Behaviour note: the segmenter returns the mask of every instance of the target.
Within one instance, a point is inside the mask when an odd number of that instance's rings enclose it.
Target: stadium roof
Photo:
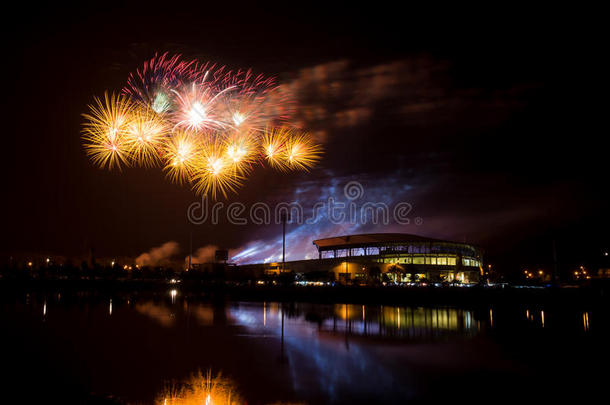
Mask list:
[[[440,240],[411,234],[395,233],[376,233],[372,234],[363,234],[339,236],[314,240],[313,243],[318,249],[343,248],[361,246],[370,246],[381,245],[391,243],[429,243],[433,242],[446,243],[454,243],[459,244],[461,243]]]

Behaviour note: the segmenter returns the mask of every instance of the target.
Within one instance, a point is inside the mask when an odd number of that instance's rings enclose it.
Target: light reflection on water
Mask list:
[[[371,349],[367,339],[396,339],[418,341],[450,336],[472,336],[478,332],[471,312],[456,309],[410,308],[341,304],[321,308],[305,304],[284,308],[280,303],[263,303],[262,310],[257,304],[245,304],[231,305],[228,309],[228,318],[237,325],[244,326],[250,337],[273,335],[280,337],[280,360],[288,365],[292,386],[295,391],[304,395],[310,389],[308,383],[315,375],[315,383],[330,402],[339,400],[346,387],[356,386],[364,392],[369,386],[371,396],[374,392],[392,392],[397,397],[407,399],[413,397],[412,389],[414,382],[406,369],[398,376],[393,367],[380,360],[383,354]]]
[[[244,400],[240,397],[231,380],[219,374],[213,376],[210,370],[204,375],[200,370],[190,376],[186,381],[169,383],[164,390],[158,394],[155,400],[155,405],[199,405],[203,404],[208,405],[236,405],[245,404]]]
[[[236,385],[232,402],[239,403],[238,391],[250,402],[265,403],[277,393],[277,400],[313,403],[347,403],[396,402],[420,398],[441,379],[449,381],[480,370],[510,370],[512,359],[507,360],[497,347],[488,345],[495,330],[524,339],[525,333],[534,329],[547,332],[568,329],[590,334],[597,324],[589,311],[576,311],[573,316],[559,316],[556,311],[530,307],[520,307],[508,312],[504,309],[486,308],[475,310],[441,307],[422,307],[344,304],[325,305],[302,303],[202,301],[173,289],[161,295],[145,298],[136,295],[116,296],[99,299],[87,296],[61,298],[57,295],[23,297],[17,312],[27,312],[28,307],[49,328],[61,321],[59,332],[71,336],[80,330],[76,319],[91,319],[87,324],[100,326],[87,337],[100,335],[96,348],[110,343],[116,334],[126,335],[138,345],[136,359],[149,355],[150,350],[168,354],[159,360],[159,371],[127,361],[119,353],[111,362],[121,369],[135,366],[146,371],[146,379],[158,386],[201,370],[227,372]],[[149,401],[130,387],[119,386],[128,375],[139,376],[143,371],[125,372],[114,370],[108,381],[96,381],[96,390],[111,393],[119,392],[132,401],[163,403],[202,403],[205,390],[197,388],[196,377],[164,390],[155,389]],[[131,324],[143,326],[143,320],[150,325],[140,334]],[[110,345],[105,354],[111,358],[117,349]],[[258,395],[266,395],[264,402],[258,401]]]
[[[289,309],[282,309],[281,303],[263,303],[263,308],[249,304],[233,305],[228,308],[228,316],[236,323],[256,331],[262,328],[279,328],[283,313],[289,318],[286,327],[287,333],[310,336],[314,333],[320,335],[347,334],[353,336],[385,338],[430,338],[448,336],[473,336],[479,331],[472,311],[448,308],[372,306],[348,304],[338,304],[325,308],[321,308],[304,304],[294,306]]]
[[[494,327],[494,310],[489,308],[488,317],[476,318],[474,311],[453,308],[399,307],[393,306],[342,304],[328,305],[264,303],[233,303],[220,307],[207,303],[189,303],[185,301],[182,309],[187,311],[190,318],[205,326],[218,325],[242,326],[239,336],[251,339],[279,339],[279,362],[288,368],[292,389],[304,398],[313,383],[329,402],[338,401],[345,392],[345,387],[357,386],[359,391],[372,395],[376,392],[391,392],[394,397],[408,399],[414,396],[415,380],[410,378],[408,367],[403,369],[398,377],[393,362],[389,367],[383,357],[391,356],[402,350],[401,356],[405,355],[403,346],[383,349],[389,353],[382,353],[374,346],[393,341],[411,345],[456,339],[470,339],[482,332],[482,324],[489,329]],[[147,303],[147,311],[138,310],[165,326],[172,326],[167,321],[173,316],[167,308],[173,308],[175,292],[172,296],[172,305]],[[544,311],[536,311],[540,328],[545,328]],[[420,345],[417,351],[428,350]]]

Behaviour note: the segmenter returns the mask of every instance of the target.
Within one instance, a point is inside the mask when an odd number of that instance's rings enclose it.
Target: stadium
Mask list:
[[[447,241],[409,234],[393,233],[376,233],[340,236],[314,240],[318,253],[318,259],[258,264],[239,266],[244,270],[248,270],[258,274],[277,275],[287,272],[307,274],[312,272],[321,273],[325,272],[334,273],[334,279],[343,283],[356,283],[374,276],[379,276],[386,280],[396,282],[454,282],[467,284],[478,282],[482,269],[483,253],[481,249],[469,244]]]

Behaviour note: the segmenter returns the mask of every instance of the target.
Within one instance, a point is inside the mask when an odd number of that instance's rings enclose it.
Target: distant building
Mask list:
[[[607,279],[610,278],[610,268],[601,268],[598,270],[597,277],[599,278],[603,278]]]
[[[315,271],[333,272],[336,280],[343,282],[355,282],[375,274],[385,274],[387,279],[399,282],[412,282],[417,281],[474,283],[478,281],[482,270],[483,253],[481,249],[469,244],[434,239],[415,235],[391,233],[377,233],[372,234],[349,235],[313,240],[319,255],[319,259],[287,262],[282,270],[282,263],[270,263],[240,266],[241,269],[272,275],[290,271],[300,273],[306,273]]]

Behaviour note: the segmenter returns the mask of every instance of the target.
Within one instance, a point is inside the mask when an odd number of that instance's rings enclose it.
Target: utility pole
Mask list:
[[[189,254],[188,261],[188,266],[187,271],[190,270],[191,270],[192,262],[192,230],[190,233]]]
[[[286,222],[291,219],[290,218],[289,213],[283,212],[281,215],[282,228],[283,236],[282,257],[282,273],[285,269],[285,240]]]
[[[553,238],[553,282],[558,284],[560,280],[558,270],[557,255],[555,238],[554,240]]]

